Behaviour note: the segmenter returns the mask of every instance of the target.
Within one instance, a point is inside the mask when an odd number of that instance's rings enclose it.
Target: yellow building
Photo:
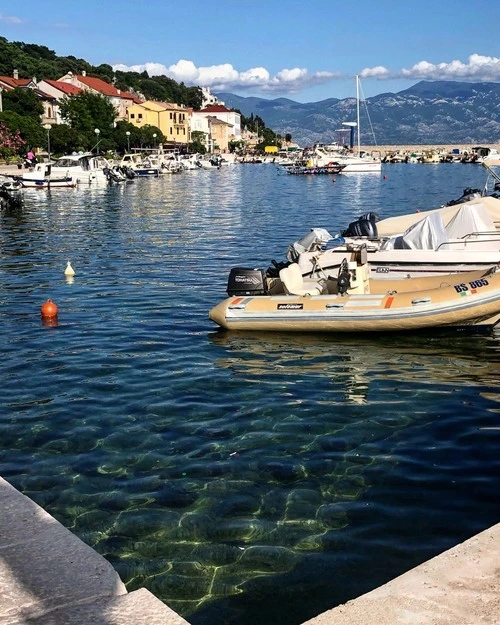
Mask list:
[[[157,127],[163,134],[165,138],[164,145],[171,147],[179,146],[188,144],[190,140],[189,127],[190,127],[189,120],[190,110],[177,104],[152,101],[147,101],[140,103],[131,105],[127,110],[128,122],[139,128],[149,125]]]
[[[228,150],[229,141],[233,138],[232,132],[233,126],[231,124],[212,116],[207,116],[210,123],[212,144],[214,152],[227,152]]]

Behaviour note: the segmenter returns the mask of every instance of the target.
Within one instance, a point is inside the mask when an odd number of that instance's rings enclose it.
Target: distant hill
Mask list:
[[[453,81],[421,81],[410,88],[396,93],[383,93],[361,102],[361,144],[366,145],[391,145],[493,143],[500,142],[500,83],[469,83]],[[215,95],[229,107],[239,109],[245,116],[258,115],[265,121],[266,125],[282,135],[290,132],[293,140],[303,147],[318,142],[337,141],[342,123],[356,120],[356,98],[338,99],[332,98],[317,102],[301,103],[285,98],[269,100],[255,97],[243,97],[224,92]]]

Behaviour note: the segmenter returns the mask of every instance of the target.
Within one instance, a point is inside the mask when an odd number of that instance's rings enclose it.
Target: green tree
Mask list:
[[[95,129],[98,128],[103,138],[107,138],[111,136],[114,128],[114,124],[116,116],[116,111],[112,103],[104,96],[86,91],[82,92],[69,98],[64,98],[60,106],[61,114],[65,121],[73,128],[92,137]]]
[[[56,125],[53,125],[50,131],[50,139],[51,155],[59,155],[68,154],[74,151],[83,150],[87,145],[87,141],[86,136],[66,124],[60,124]]]
[[[189,151],[193,153],[206,154],[205,137],[205,133],[201,131],[193,131],[191,134],[191,140],[189,144]]]
[[[200,110],[202,106],[203,98],[202,90],[198,87],[193,86],[187,88],[187,100],[186,105],[196,110]]]
[[[228,146],[230,153],[232,153],[237,152],[237,153],[242,151],[245,145],[243,141],[239,141],[233,140],[228,142]]]
[[[3,102],[3,109],[6,111],[11,111],[23,115],[31,117],[36,117],[40,122],[40,117],[44,111],[43,106],[39,98],[32,89],[20,88],[16,88],[10,91],[5,91],[2,98]]]

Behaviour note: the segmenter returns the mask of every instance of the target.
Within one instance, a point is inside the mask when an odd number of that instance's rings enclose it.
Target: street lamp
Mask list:
[[[130,131],[126,131],[127,140],[128,148],[128,153],[130,153]]]
[[[153,135],[154,143],[154,147],[156,150],[156,140],[157,134],[155,133]]]
[[[96,145],[97,151],[97,155],[99,155],[99,141],[100,143],[99,137],[100,131],[97,127],[94,131],[96,135],[97,142]]]
[[[50,136],[51,124],[46,123],[43,127],[47,132],[47,145],[48,159],[49,164],[51,160],[50,140]]]

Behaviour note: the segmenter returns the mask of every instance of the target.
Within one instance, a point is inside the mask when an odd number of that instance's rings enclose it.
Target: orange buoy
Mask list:
[[[45,318],[52,318],[57,317],[58,312],[58,308],[56,304],[49,298],[41,307],[41,316]]]

